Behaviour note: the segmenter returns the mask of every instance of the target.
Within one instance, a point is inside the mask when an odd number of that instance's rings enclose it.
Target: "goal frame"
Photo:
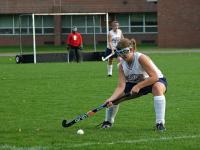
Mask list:
[[[37,62],[36,49],[36,40],[35,25],[35,16],[40,16],[53,15],[53,16],[57,15],[61,16],[66,15],[106,15],[106,30],[107,34],[106,32],[107,36],[106,35],[107,39],[108,42],[109,23],[109,18],[108,13],[33,13],[31,14],[32,18],[32,22],[33,38],[33,50],[34,64],[38,63]],[[94,31],[94,38],[95,52],[96,50],[96,44],[95,29]],[[94,23],[94,20],[93,21]]]

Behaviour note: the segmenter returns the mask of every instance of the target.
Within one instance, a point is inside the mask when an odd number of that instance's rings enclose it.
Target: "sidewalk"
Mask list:
[[[151,51],[153,50],[145,51],[138,51],[140,52],[148,54],[168,54],[173,53],[171,54],[180,53],[200,53],[200,49],[198,50],[176,50],[172,51],[174,50],[162,51]],[[17,55],[21,55],[18,53],[0,53],[0,57],[4,57],[5,56],[10,57],[8,56],[13,57],[11,56],[15,57]]]
[[[142,53],[151,54],[155,54],[153,53],[157,54],[155,53],[161,54],[159,53],[164,54],[168,54],[173,53],[171,54],[178,53],[200,53],[200,50],[175,50],[161,51],[153,51],[149,50],[151,51],[141,51]]]
[[[0,53],[0,58],[2,55],[2,57],[6,56],[10,56],[11,58],[11,56],[15,57],[15,56],[19,54],[17,53]]]

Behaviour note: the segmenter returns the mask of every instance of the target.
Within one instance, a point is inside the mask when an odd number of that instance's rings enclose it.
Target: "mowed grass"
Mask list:
[[[80,122],[69,128],[62,128],[61,123],[62,119],[71,119],[96,107],[103,103],[112,93],[117,84],[117,72],[116,61],[114,67],[114,74],[112,78],[106,77],[106,63],[102,62],[84,62],[80,64],[72,63],[52,63],[30,64],[15,64],[13,57],[0,57],[0,150],[7,150],[68,150],[78,149],[83,150],[108,150],[136,149],[141,150],[145,149],[152,150],[167,150],[171,149],[182,150],[195,150],[200,149],[200,84],[199,80],[200,72],[200,53],[186,53],[182,54],[153,54],[149,55],[166,76],[170,85],[166,94],[167,103],[166,116],[166,125],[167,131],[163,133],[155,132],[153,129],[155,118],[153,103],[153,99],[151,94],[134,100],[122,103],[113,128],[108,130],[105,130],[95,127],[104,120],[105,110],[98,112],[95,116]],[[85,135],[77,135],[76,131],[81,128],[85,131]]]

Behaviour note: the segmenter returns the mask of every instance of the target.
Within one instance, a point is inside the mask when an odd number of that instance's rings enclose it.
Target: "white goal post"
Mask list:
[[[35,25],[35,16],[40,16],[51,15],[55,16],[56,15],[61,15],[59,16],[66,15],[106,15],[106,24],[107,38],[107,42],[108,40],[109,24],[108,22],[109,16],[108,18],[108,13],[36,13],[34,14],[33,12],[32,17],[32,21],[33,37],[33,50],[34,60],[34,64],[38,63],[37,62],[36,51],[36,40]],[[94,34],[94,39],[95,51],[96,49],[96,41],[95,32]],[[95,22],[94,19],[93,22]]]

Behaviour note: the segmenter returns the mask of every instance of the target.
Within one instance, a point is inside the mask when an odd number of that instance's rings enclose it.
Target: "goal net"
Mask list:
[[[78,28],[78,32],[80,32],[84,38],[83,38],[86,42],[90,41],[93,46],[94,51],[96,51],[97,39],[99,35],[103,36],[105,41],[107,41],[107,35],[109,30],[108,19],[108,13],[39,13],[37,14],[23,14],[19,16],[19,25],[20,51],[21,55],[26,54],[33,54],[34,58],[34,63],[37,63],[37,54],[42,53],[66,52],[66,46],[65,42],[68,34],[70,33],[73,26],[75,26]]]

